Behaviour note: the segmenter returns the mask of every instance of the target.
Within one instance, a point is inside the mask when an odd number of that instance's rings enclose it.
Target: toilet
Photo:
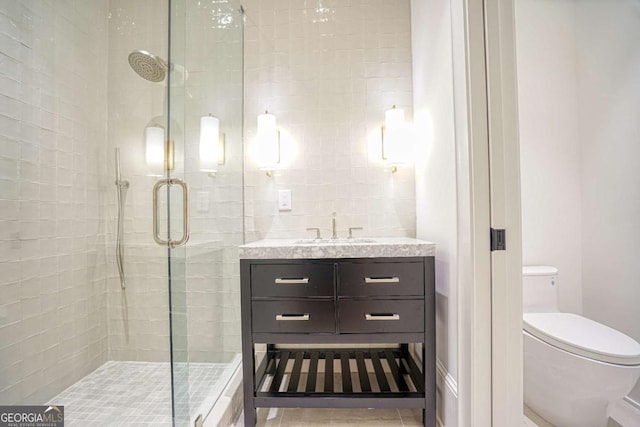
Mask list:
[[[604,427],[607,423],[607,409],[609,405],[622,399],[633,387],[640,376],[640,344],[630,337],[614,329],[576,314],[558,312],[558,269],[548,266],[528,266],[523,268],[523,313],[524,369],[524,398],[526,406],[550,423],[558,427]]]

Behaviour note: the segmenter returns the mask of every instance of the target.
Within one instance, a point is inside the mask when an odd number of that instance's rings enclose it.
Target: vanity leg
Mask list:
[[[242,354],[243,384],[244,422],[245,426],[255,427],[256,423],[256,411],[254,399],[255,385],[256,378],[255,377],[255,349],[252,336],[251,304],[250,281],[250,265],[248,260],[240,260],[241,290],[241,298]]]
[[[247,427],[255,427],[257,423],[257,412],[256,408],[253,407],[253,404],[249,405],[245,405],[244,410],[244,426]]]

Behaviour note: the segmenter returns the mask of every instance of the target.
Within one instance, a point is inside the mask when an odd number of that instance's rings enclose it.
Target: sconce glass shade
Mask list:
[[[165,131],[163,127],[157,126],[149,126],[145,128],[145,158],[148,169],[148,176],[162,176],[165,172],[165,154],[166,150],[165,145]]]
[[[409,164],[411,156],[411,138],[408,125],[405,120],[404,110],[395,107],[385,112],[385,121],[383,147],[383,158],[388,166],[394,167],[400,165]]]
[[[269,171],[278,170],[280,159],[279,135],[277,129],[276,116],[265,111],[265,113],[258,115],[257,126],[257,145],[255,153],[259,166],[261,170]]]
[[[205,116],[200,118],[200,139],[199,148],[200,170],[204,172],[216,172],[218,168],[218,163],[220,155],[220,134],[219,119],[213,116]]]

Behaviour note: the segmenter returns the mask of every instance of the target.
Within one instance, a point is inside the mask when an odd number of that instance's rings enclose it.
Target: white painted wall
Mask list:
[[[628,0],[615,0],[604,2],[576,2],[577,15],[579,108],[582,176],[583,290],[585,315],[619,330],[640,341],[640,262],[640,168],[637,163],[640,158],[640,54],[640,2]],[[630,396],[640,403],[640,386]]]
[[[587,316],[618,329],[640,342],[640,262],[640,168],[638,164],[640,153],[640,49],[636,41],[640,40],[640,3],[635,1],[617,0],[606,2],[577,2],[578,39],[580,140],[582,145],[582,160],[583,264],[584,311]]]
[[[436,242],[436,342],[439,365],[439,380],[438,409],[443,423],[448,426],[457,425],[457,325],[457,194],[452,46],[450,1],[446,0],[431,1],[413,1],[411,6],[412,30],[414,108],[414,121],[418,137],[415,171],[416,185],[416,237]]]
[[[579,136],[578,109],[579,98],[576,78],[578,71],[575,30],[575,6],[573,1],[522,0],[516,3],[516,33],[521,161],[523,265],[553,265],[559,269],[560,279],[559,305],[562,311],[582,313],[582,262],[580,254],[582,249],[581,168],[581,142]]]
[[[523,255],[525,264],[552,264],[560,268],[560,309],[567,311],[583,312],[585,316],[615,328],[640,341],[640,315],[638,310],[640,266],[637,261],[640,251],[640,169],[636,166],[640,153],[640,123],[637,117],[640,110],[640,53],[636,41],[640,39],[640,3],[631,0],[597,1],[528,1],[516,3],[523,211]],[[631,397],[640,402],[640,387],[636,387]]]
[[[331,212],[337,212],[338,236],[345,237],[349,227],[364,227],[355,235],[372,236],[415,236],[415,198],[413,166],[402,167],[393,175],[381,162],[380,137],[385,111],[393,105],[403,108],[409,121],[412,117],[412,87],[410,13],[410,0],[395,1],[321,2],[248,0],[243,2],[247,15],[245,51],[245,138],[247,153],[245,180],[245,219],[247,241],[274,238],[313,236],[306,228],[320,227],[323,237],[331,236]],[[282,169],[269,179],[251,156],[251,146],[256,133],[257,116],[266,110],[276,115],[282,138]],[[292,189],[292,211],[279,212],[277,208],[278,189]]]

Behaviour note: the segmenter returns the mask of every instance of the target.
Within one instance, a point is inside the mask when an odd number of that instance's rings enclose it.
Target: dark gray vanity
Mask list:
[[[360,408],[423,408],[424,426],[435,427],[435,335],[434,244],[407,238],[389,238],[357,243],[345,239],[314,244],[310,241],[264,240],[241,247],[242,330],[245,426],[255,426],[257,407]],[[256,353],[256,344],[264,349]]]

